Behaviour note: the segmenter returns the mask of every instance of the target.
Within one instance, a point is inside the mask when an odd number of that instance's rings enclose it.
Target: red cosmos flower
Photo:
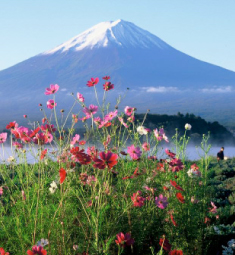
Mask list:
[[[5,251],[1,246],[0,251],[0,255],[9,255],[9,252],[5,252]]]
[[[167,255],[183,255],[183,251],[181,250],[174,250],[170,251],[171,252]]]
[[[170,217],[172,222],[175,227],[177,226],[177,224],[174,219],[173,216],[172,212],[171,214],[170,212]]]
[[[118,155],[113,153],[109,151],[107,153],[103,152],[101,152],[99,153],[100,159],[96,158],[94,158],[94,160],[95,164],[93,165],[95,168],[104,169],[107,167],[110,169],[114,167],[118,162],[117,161]]]
[[[106,91],[110,91],[108,90],[114,89],[114,84],[112,84],[112,83],[107,81],[107,83],[106,81],[104,85],[103,83],[103,89]]]
[[[78,155],[77,159],[79,162],[80,163],[83,165],[87,165],[91,163],[91,156],[90,156],[86,154],[81,154],[83,155]]]
[[[110,78],[110,76],[105,76],[103,77],[102,78],[102,79],[107,80],[111,79]]]
[[[6,129],[13,129],[13,130],[18,127],[18,123],[17,125],[16,121],[12,122],[10,122],[6,127]]]
[[[39,131],[40,131],[40,127],[39,127],[34,130],[32,132],[29,136],[30,138],[34,138]]]
[[[115,239],[116,244],[122,246],[120,247],[125,247],[126,245],[129,246],[134,244],[134,239],[131,238],[131,234],[129,233],[124,234],[121,232],[116,235],[117,239],[116,241]]]
[[[176,154],[167,149],[165,149],[165,152],[169,157],[174,158],[175,158],[175,156]]]
[[[36,245],[32,247],[32,251],[30,250],[27,251],[27,254],[30,255],[37,255],[35,254],[42,255],[47,255],[47,251],[43,249],[43,247],[39,245],[40,246],[36,246]]]
[[[184,203],[185,203],[185,200],[183,195],[179,192],[175,194],[177,195],[176,196],[179,201],[179,202]]]
[[[163,249],[169,252],[170,252],[171,248],[171,243],[170,245],[169,241],[165,238],[166,239],[160,238],[159,244],[162,248],[163,246]]]
[[[85,84],[89,87],[92,87],[96,85],[97,83],[98,85],[99,80],[98,76],[97,78],[91,78],[91,80],[86,83],[88,84]]]
[[[84,150],[83,148],[81,151],[79,147],[75,147],[70,150],[70,151],[73,156],[72,157],[73,160],[75,160],[80,156],[81,156],[85,155]]]
[[[40,160],[43,160],[47,153],[47,149],[46,149],[42,151],[40,156]]]
[[[85,140],[81,140],[80,142],[79,140],[79,145],[85,145],[86,143],[86,141]]]
[[[177,189],[177,190],[184,191],[175,181],[170,180],[171,185]]]
[[[144,204],[145,198],[144,198],[140,196],[142,193],[141,191],[137,191],[135,194],[134,192],[131,198],[133,202],[133,205],[136,207],[142,207]]]
[[[66,177],[66,170],[62,168],[59,170],[60,178],[60,183],[61,185],[64,181]]]

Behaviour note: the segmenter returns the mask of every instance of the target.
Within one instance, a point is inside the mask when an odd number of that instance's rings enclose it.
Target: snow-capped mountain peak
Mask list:
[[[74,37],[66,42],[51,50],[44,52],[43,55],[48,54],[52,54],[58,52],[64,52],[69,50],[78,51],[86,48],[90,49],[94,48],[107,47],[113,45],[123,47],[135,47],[148,48],[157,47],[161,49],[165,49],[170,47],[170,46],[154,35],[145,30],[138,27],[132,23],[119,19],[120,20],[106,22],[102,22],[94,26],[80,34]]]

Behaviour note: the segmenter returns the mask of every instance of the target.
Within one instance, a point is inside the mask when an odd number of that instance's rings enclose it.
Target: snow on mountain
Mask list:
[[[82,50],[86,48],[90,49],[103,47],[107,47],[111,45],[122,47],[135,47],[148,48],[157,47],[161,49],[166,49],[171,47],[156,36],[138,27],[132,23],[120,19],[116,21],[102,22],[96,25],[75,37],[74,37],[66,42],[51,50],[47,51],[41,54],[52,54],[58,52],[64,52],[70,50],[78,51]]]

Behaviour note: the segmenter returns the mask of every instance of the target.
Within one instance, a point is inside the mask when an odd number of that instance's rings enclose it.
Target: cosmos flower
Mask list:
[[[55,103],[55,102],[52,98],[51,100],[48,100],[47,103],[47,108],[49,109],[53,109],[56,105],[57,107],[57,103]]]
[[[103,152],[101,152],[99,153],[100,159],[99,158],[95,158],[93,159],[95,163],[93,166],[96,168],[103,169],[105,169],[107,167],[110,169],[114,167],[118,162],[117,161],[118,155],[113,153],[109,151],[107,153]]]
[[[39,245],[39,246],[36,245],[32,247],[32,251],[30,250],[27,251],[27,254],[30,255],[37,255],[35,254],[42,255],[47,255],[47,251],[43,249],[43,247]]]
[[[92,117],[92,114],[93,116],[96,112],[97,114],[98,108],[99,107],[91,104],[89,107],[90,108],[84,107],[83,111],[86,115],[88,117]]]
[[[116,244],[122,247],[129,246],[134,244],[134,239],[131,238],[131,234],[129,233],[124,234],[121,232],[116,235],[117,239],[116,241],[115,239]]]
[[[96,85],[97,83],[98,85],[99,80],[98,76],[97,78],[91,78],[91,80],[87,82],[87,86],[90,87],[92,87]]]
[[[160,193],[159,197],[155,197],[155,204],[161,209],[165,209],[166,208],[168,204],[167,199],[167,197],[165,197],[161,194]]]
[[[148,132],[144,126],[138,126],[137,128],[137,132],[141,135],[147,135],[148,133]]]
[[[0,144],[4,143],[5,142],[6,142],[7,137],[7,133],[0,133]]]
[[[138,160],[141,156],[142,153],[139,147],[134,147],[136,146],[132,145],[128,147],[127,148],[127,152],[133,160]]]
[[[44,94],[47,95],[54,94],[59,90],[59,86],[57,84],[53,85],[55,84],[51,84],[50,87],[51,88],[46,88],[46,90]]]
[[[185,126],[185,130],[191,130],[192,126],[190,124],[186,123]]]
[[[175,194],[177,195],[176,196],[180,203],[185,203],[185,200],[183,195],[179,192]]]
[[[145,198],[141,196],[142,192],[140,191],[135,192],[137,193],[133,193],[133,196],[132,194],[131,198],[133,202],[133,205],[136,207],[142,207],[144,204]]]
[[[108,90],[114,89],[114,84],[112,84],[112,83],[107,81],[107,83],[106,81],[104,85],[103,83],[103,89],[106,91],[110,91]]]
[[[136,108],[132,107],[126,106],[124,110],[124,111],[127,116],[131,116],[135,109]]]
[[[79,101],[83,103],[85,100],[82,94],[78,93],[77,92],[77,97]]]

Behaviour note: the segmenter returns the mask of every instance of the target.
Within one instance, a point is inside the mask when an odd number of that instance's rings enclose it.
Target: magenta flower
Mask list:
[[[44,94],[47,95],[54,94],[59,90],[59,86],[57,84],[53,85],[55,84],[51,84],[50,87],[51,88],[46,88],[46,90]]]
[[[98,76],[97,78],[91,78],[91,80],[87,82],[87,86],[90,87],[92,87],[96,85],[97,83],[98,85],[99,80]]]
[[[52,109],[58,104],[53,101],[55,100],[50,99],[52,100],[48,100],[47,103],[47,108]]]
[[[166,208],[168,204],[167,199],[167,197],[165,197],[161,194],[160,193],[159,197],[155,197],[155,204],[161,209],[165,209]]]
[[[142,153],[139,147],[134,147],[136,146],[132,145],[128,147],[127,148],[127,152],[133,160],[138,160],[141,156]]]
[[[117,116],[118,112],[116,109],[114,112],[110,112],[104,117],[104,121],[110,121]]]
[[[94,122],[96,125],[100,125],[102,121],[103,120],[99,117],[95,117],[97,118],[94,118]]]
[[[0,136],[0,144],[4,143],[6,141],[7,137],[7,133],[1,133]]]
[[[135,109],[135,108],[127,106],[126,106],[124,110],[124,111],[127,116],[131,116]]]
[[[76,145],[74,144],[79,143],[80,135],[76,134],[73,138],[73,139],[70,144],[72,145]]]
[[[106,91],[108,91],[114,88],[114,84],[112,84],[112,83],[107,81],[107,83],[106,81],[104,85],[103,83],[103,89]]]
[[[97,113],[98,109],[98,106],[92,105],[90,105],[89,108],[85,107],[84,107],[83,111],[86,115],[86,116],[90,118],[91,117],[96,113]]]
[[[129,233],[124,234],[121,232],[116,235],[117,239],[116,241],[115,239],[116,244],[122,247],[125,247],[126,245],[129,246],[134,244],[134,239],[131,238],[131,234]]]
[[[78,93],[77,92],[77,97],[79,101],[83,103],[85,100],[82,94]]]

